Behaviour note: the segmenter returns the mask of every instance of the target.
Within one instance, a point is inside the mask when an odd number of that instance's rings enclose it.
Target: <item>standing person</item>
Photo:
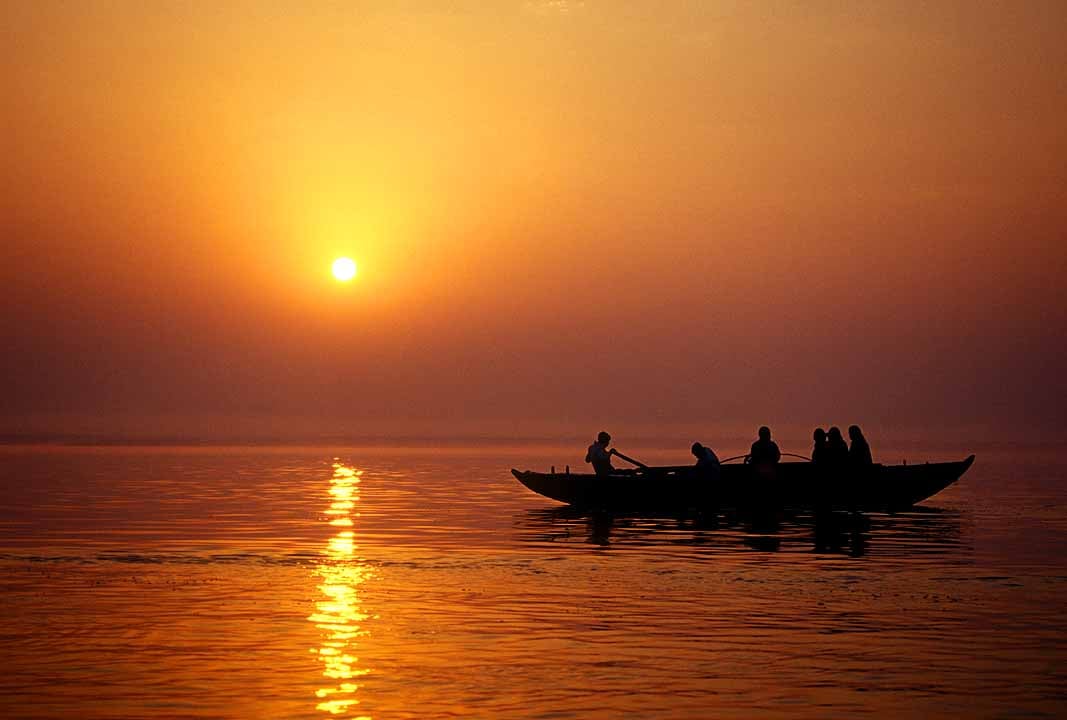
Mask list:
[[[761,426],[758,431],[758,440],[752,444],[749,455],[746,458],[746,463],[754,465],[773,465],[779,462],[781,455],[780,451],[776,443],[771,440],[771,431],[767,426]]]
[[[863,468],[873,465],[873,457],[868,443],[862,433],[861,429],[856,425],[851,425],[848,429],[851,445],[848,452],[848,456],[849,464],[854,468]]]
[[[825,463],[826,459],[827,441],[827,436],[825,431],[821,428],[816,428],[813,433],[813,440],[814,442],[811,454],[811,461],[814,463]]]
[[[611,435],[605,431],[601,431],[598,435],[596,441],[589,446],[585,460],[585,462],[592,464],[596,475],[607,475],[613,473],[613,468],[611,464],[611,456],[617,452],[614,449],[608,450],[607,446],[611,443]]]

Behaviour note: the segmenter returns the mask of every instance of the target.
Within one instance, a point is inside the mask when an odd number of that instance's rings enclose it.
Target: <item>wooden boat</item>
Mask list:
[[[750,465],[722,465],[717,480],[694,466],[647,467],[636,470],[618,470],[609,475],[522,471],[512,469],[513,475],[525,486],[538,494],[574,506],[586,508],[628,510],[676,510],[755,506],[805,507],[825,506],[863,510],[899,510],[908,508],[940,492],[961,477],[975,460],[972,455],[962,461],[901,465],[873,465],[863,471],[833,473],[818,465],[808,462],[787,462],[764,468]]]

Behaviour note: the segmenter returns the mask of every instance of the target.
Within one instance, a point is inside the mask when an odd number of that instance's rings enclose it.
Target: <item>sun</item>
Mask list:
[[[356,263],[351,259],[347,257],[340,257],[335,260],[332,265],[332,273],[337,280],[343,282],[350,281],[356,275],[357,269]]]

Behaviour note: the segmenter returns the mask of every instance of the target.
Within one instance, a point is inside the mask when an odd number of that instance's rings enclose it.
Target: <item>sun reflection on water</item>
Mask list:
[[[360,606],[358,587],[370,577],[369,569],[356,555],[354,522],[360,515],[355,510],[359,497],[360,471],[335,461],[329,492],[331,500],[324,513],[330,526],[337,530],[329,539],[315,570],[322,598],[316,602],[314,613],[307,618],[324,634],[320,647],[311,649],[323,665],[323,676],[329,680],[328,686],[315,691],[319,701],[315,709],[335,715],[345,714],[359,704],[356,694],[360,686],[354,681],[370,671],[359,666],[359,659],[354,655],[357,645],[356,639],[367,634],[360,626],[368,617]],[[371,720],[365,714],[356,720]]]

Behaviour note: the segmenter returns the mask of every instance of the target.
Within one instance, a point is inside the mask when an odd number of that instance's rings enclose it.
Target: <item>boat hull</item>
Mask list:
[[[972,455],[963,461],[909,465],[874,465],[861,472],[831,473],[813,463],[783,463],[762,470],[748,465],[723,465],[717,480],[694,466],[657,467],[602,476],[592,474],[542,473],[512,469],[513,475],[526,487],[538,494],[577,507],[628,510],[675,510],[754,506],[836,507],[860,510],[903,510],[936,494],[958,480],[975,461]]]

